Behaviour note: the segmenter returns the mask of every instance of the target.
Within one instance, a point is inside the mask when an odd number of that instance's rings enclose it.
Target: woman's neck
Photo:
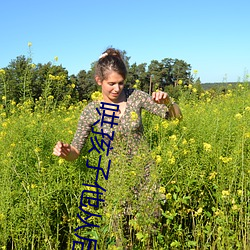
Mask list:
[[[116,100],[111,100],[108,98],[103,98],[103,101],[106,102],[110,103],[119,104],[126,102],[126,95],[124,89],[123,90],[119,96]]]

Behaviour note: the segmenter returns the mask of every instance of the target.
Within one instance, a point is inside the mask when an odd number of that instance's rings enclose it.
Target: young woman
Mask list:
[[[133,156],[137,155],[139,149],[142,144],[143,138],[143,128],[141,114],[141,110],[144,109],[165,119],[176,118],[181,118],[182,115],[180,109],[176,103],[172,102],[167,93],[159,91],[152,94],[152,97],[143,91],[125,88],[125,81],[127,74],[127,70],[120,51],[109,47],[101,56],[96,64],[95,77],[97,84],[101,86],[102,92],[103,100],[90,102],[84,109],[80,117],[77,130],[71,144],[65,143],[59,141],[54,148],[53,154],[70,161],[77,159],[91,132],[93,125],[100,119],[100,115],[97,110],[100,106],[101,102],[119,105],[119,110],[115,113],[117,126],[116,124],[111,128],[110,124],[103,123],[101,128],[99,121],[94,127],[94,131],[102,131],[111,136],[115,130],[114,139],[111,144],[113,148],[110,152],[118,161],[124,156],[124,151],[127,158],[115,166],[112,165],[111,171],[113,175],[110,182],[113,186],[108,186],[111,197],[105,199],[107,205],[106,209],[113,213],[123,210],[117,214],[112,215],[112,221],[110,221],[111,228],[116,234],[122,228],[124,235],[129,235],[130,230],[129,221],[139,211],[143,211],[140,213],[145,218],[152,222],[149,218],[153,217],[157,223],[159,215],[155,215],[155,211],[158,211],[159,205],[157,195],[158,184],[153,179],[149,185],[150,173],[150,168],[156,165],[148,159],[149,154],[147,149],[142,153],[147,156],[140,160],[139,164],[133,162]],[[116,240],[116,245],[122,247],[125,236],[120,235]],[[137,172],[130,180],[127,173],[133,173],[137,167]],[[130,167],[134,171],[129,171]],[[119,200],[117,208],[117,200]],[[116,178],[115,174],[119,175]],[[114,111],[110,111],[110,114]],[[105,138],[108,142],[108,138]]]
[[[143,128],[141,116],[141,110],[145,109],[154,114],[166,119],[175,118],[181,118],[182,116],[179,106],[173,102],[167,93],[160,91],[152,93],[152,97],[143,91],[132,89],[126,89],[124,84],[127,74],[127,70],[120,51],[112,48],[109,48],[101,55],[96,65],[95,79],[97,83],[102,88],[103,102],[107,103],[111,103],[119,105],[119,110],[116,115],[119,116],[118,126],[116,126],[116,131],[119,132],[119,136],[125,138],[124,143],[126,143],[129,148],[128,152],[130,153],[134,152],[143,137]],[[78,127],[73,140],[71,144],[65,143],[59,141],[54,148],[53,153],[55,155],[64,158],[65,160],[72,161],[78,158],[81,150],[90,134],[92,125],[99,119],[99,115],[95,108],[100,106],[100,102],[90,102],[83,111],[80,117]],[[112,131],[107,125],[103,130],[111,135]],[[133,118],[133,122],[131,122],[131,114],[134,114]]]

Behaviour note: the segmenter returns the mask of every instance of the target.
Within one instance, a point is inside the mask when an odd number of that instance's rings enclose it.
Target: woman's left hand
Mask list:
[[[167,104],[171,102],[171,100],[168,94],[168,93],[160,91],[156,91],[158,92],[154,92],[153,91],[152,96],[153,101],[159,104]]]

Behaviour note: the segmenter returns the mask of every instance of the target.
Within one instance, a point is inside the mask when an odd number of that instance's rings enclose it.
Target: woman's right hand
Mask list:
[[[55,146],[53,150],[53,154],[64,159],[68,161],[72,161],[77,159],[80,154],[80,153],[76,148],[69,144],[58,141]]]
[[[65,159],[69,155],[71,151],[70,144],[67,144],[60,141],[58,141],[55,146],[53,150],[53,154],[57,156]]]

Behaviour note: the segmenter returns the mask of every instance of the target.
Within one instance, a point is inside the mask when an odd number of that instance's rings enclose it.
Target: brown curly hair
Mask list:
[[[108,72],[113,71],[114,71],[121,75],[124,79],[125,81],[127,74],[127,70],[121,51],[118,50],[113,48],[108,48],[107,50],[103,52],[96,64],[95,67],[95,76],[98,76],[100,79],[102,81],[107,78]]]

